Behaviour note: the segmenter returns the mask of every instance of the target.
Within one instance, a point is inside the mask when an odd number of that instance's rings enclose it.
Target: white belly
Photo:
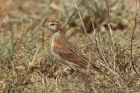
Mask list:
[[[52,50],[54,49],[51,49],[51,53],[53,56],[55,58],[62,62],[62,63],[71,67],[72,68],[74,68],[74,66],[78,66],[78,65],[73,63],[73,62],[68,61],[62,58],[57,54]]]

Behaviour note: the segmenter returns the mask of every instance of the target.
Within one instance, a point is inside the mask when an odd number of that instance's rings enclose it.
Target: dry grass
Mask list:
[[[80,2],[76,1],[75,3],[69,0],[44,0],[40,0],[36,1],[32,0],[25,0],[21,1],[17,0],[1,0],[0,7],[0,74],[0,92],[3,93],[69,93],[133,93],[139,93],[140,85],[140,56],[139,17],[139,11],[137,16],[135,16],[137,9],[134,10],[126,9],[122,2],[115,0],[111,4],[102,0],[90,0],[86,2],[82,2],[78,8],[77,6]],[[91,75],[88,70],[86,72],[78,72],[74,75],[71,75],[71,70],[65,65],[61,64],[52,57],[50,53],[50,49],[51,33],[45,29],[41,27],[41,26],[45,20],[49,21],[54,19],[59,20],[63,28],[68,23],[65,30],[68,31],[67,35],[72,43],[84,54],[92,60],[95,60],[94,64],[101,68],[104,73],[92,72],[95,73]],[[132,38],[132,31],[134,31],[134,37]],[[73,15],[71,14],[76,11]]]

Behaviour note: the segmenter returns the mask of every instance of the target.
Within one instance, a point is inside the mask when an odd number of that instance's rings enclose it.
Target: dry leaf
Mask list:
[[[21,71],[25,70],[25,67],[21,66],[16,66],[14,70],[15,70],[16,73],[23,72]]]

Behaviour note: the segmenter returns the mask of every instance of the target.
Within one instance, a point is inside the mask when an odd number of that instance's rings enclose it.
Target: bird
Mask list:
[[[49,21],[42,25],[42,27],[45,27],[52,31],[53,37],[52,35],[51,48],[51,53],[53,56],[55,58],[64,64],[68,66],[74,70],[85,69],[87,69],[89,66],[89,64],[92,65],[93,69],[99,72],[101,72],[101,70],[93,64],[90,61],[89,63],[89,59],[86,57],[80,52],[79,52],[77,48],[73,45],[72,44],[65,35],[64,32],[61,27],[60,23],[57,21]]]

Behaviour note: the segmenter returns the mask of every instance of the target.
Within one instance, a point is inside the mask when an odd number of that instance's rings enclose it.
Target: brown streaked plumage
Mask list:
[[[51,46],[51,52],[54,57],[59,60],[64,64],[69,66],[73,69],[75,70],[79,68],[85,68],[85,70],[88,66],[89,62],[88,58],[87,58],[78,51],[68,40],[65,36],[62,30],[59,22],[57,21],[51,21],[47,23],[43,26],[49,28],[53,33],[52,41]],[[93,68],[100,72],[101,72],[98,67],[97,67],[92,64]]]

